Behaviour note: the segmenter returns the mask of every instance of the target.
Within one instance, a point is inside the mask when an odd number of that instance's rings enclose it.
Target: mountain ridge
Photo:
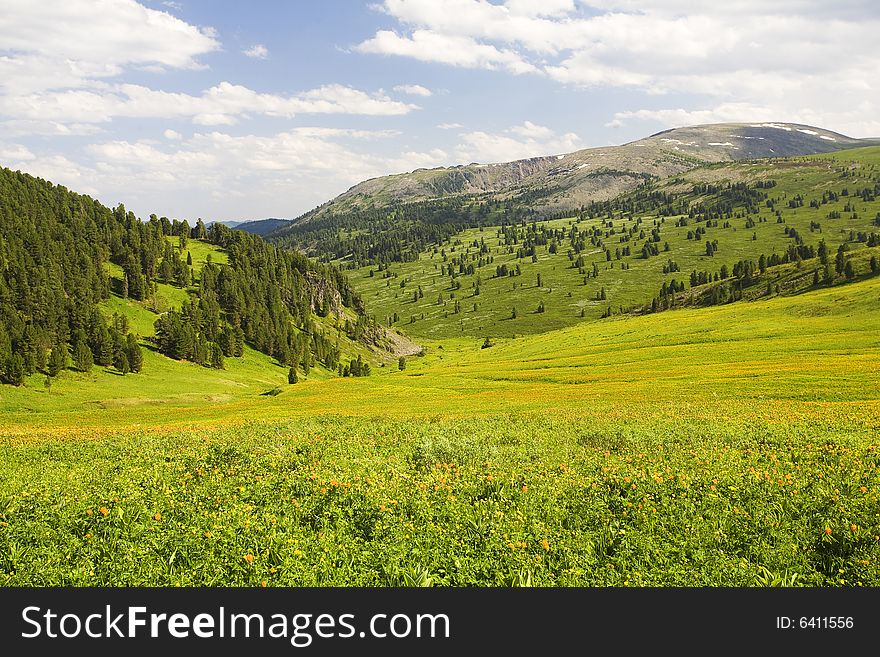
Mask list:
[[[702,164],[734,160],[809,155],[880,143],[877,139],[857,139],[826,129],[802,124],[774,122],[707,124],[668,129],[618,146],[593,147],[569,153],[539,156],[500,163],[472,163],[392,174],[365,180],[268,235],[277,236],[321,217],[353,211],[380,210],[394,205],[471,195],[490,195],[497,200],[527,203],[542,215],[572,210],[590,201],[607,200],[648,180],[668,177]]]

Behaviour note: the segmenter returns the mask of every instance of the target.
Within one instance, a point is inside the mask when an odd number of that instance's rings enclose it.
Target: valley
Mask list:
[[[683,168],[545,217],[527,212],[530,203],[469,195],[398,203],[391,215],[316,213],[323,228],[308,235],[312,260],[291,249],[291,240],[155,217],[146,223],[55,185],[4,170],[3,284],[2,373],[22,376],[0,387],[0,586],[875,586],[880,582],[877,431],[880,427],[880,147],[834,149],[804,127],[822,147],[777,158],[691,158]],[[144,362],[136,373],[103,356],[102,330],[136,339]],[[54,375],[42,364],[62,347],[71,357]],[[96,345],[93,364],[76,361],[74,344]],[[65,249],[46,237],[48,224],[65,241]]]

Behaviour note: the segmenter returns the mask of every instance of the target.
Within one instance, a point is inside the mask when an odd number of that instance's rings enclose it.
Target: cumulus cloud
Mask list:
[[[526,121],[521,125],[512,127],[500,133],[490,133],[482,131],[467,132],[461,136],[462,142],[456,147],[456,154],[460,161],[467,162],[496,163],[552,154],[568,153],[583,147],[577,134],[571,132],[560,135],[548,128]]]
[[[21,95],[0,95],[0,115],[11,120],[25,120],[64,123],[104,123],[118,117],[131,118],[189,118],[199,125],[230,125],[236,123],[241,115],[251,113],[279,117],[292,117],[298,114],[350,114],[380,116],[402,115],[416,109],[416,105],[393,100],[380,93],[369,93],[341,85],[328,85],[290,96],[260,93],[241,85],[222,82],[199,95],[155,90],[141,85],[127,84],[107,85],[99,89],[71,89],[60,91],[47,91]]]
[[[0,159],[4,162],[24,162],[34,160],[35,156],[26,146],[19,144],[6,145],[0,144]]]
[[[480,43],[469,37],[439,33],[427,30],[415,30],[410,36],[403,36],[391,31],[380,31],[372,38],[356,46],[357,52],[404,56],[423,61],[435,62],[467,68],[479,68],[491,70],[501,68],[515,74],[536,72],[537,68],[523,59],[520,55],[509,49],[499,49],[492,45]]]
[[[266,59],[268,56],[268,50],[265,46],[260,44],[257,44],[253,46],[242,51],[244,55],[250,58],[257,59]]]
[[[754,108],[758,114],[776,116],[775,120],[795,120],[797,116],[811,115],[823,126],[860,136],[876,134],[874,117],[880,107],[880,54],[874,46],[880,27],[880,8],[867,0],[846,0],[836,4],[791,0],[770,3],[754,0],[714,3],[681,0],[659,3],[648,0],[508,0],[502,3],[479,0],[384,0],[378,8],[398,23],[391,29],[382,29],[356,47],[361,52],[404,57],[447,65],[540,75],[566,85],[584,88],[624,87],[653,95],[686,95],[699,100],[707,115],[729,115],[732,104]],[[646,116],[622,113],[609,121],[615,125]],[[674,105],[662,117],[683,116]],[[802,108],[822,108],[807,113]]]
[[[220,45],[211,30],[191,25],[165,12],[144,7],[133,0],[120,0],[96,3],[89,0],[43,0],[37,3],[26,0],[7,0],[0,15],[0,50],[15,54],[2,57],[5,87],[22,82],[26,74],[58,67],[51,77],[29,81],[47,88],[90,85],[90,80],[119,74],[127,65],[152,65],[164,68],[199,68],[198,57],[219,49]],[[18,72],[11,80],[6,75]]]
[[[405,84],[393,87],[393,90],[399,93],[424,97],[429,97],[433,95],[431,90],[423,86],[415,84]]]
[[[370,93],[342,85],[332,84],[295,94],[262,93],[224,80],[198,94],[165,91],[111,80],[134,68],[157,72],[172,68],[191,69],[203,66],[197,59],[220,48],[213,29],[195,27],[165,12],[150,9],[130,0],[97,3],[84,0],[49,0],[37,3],[21,0],[9,0],[0,14],[0,136],[87,134],[97,132],[94,126],[120,118],[190,119],[195,125],[210,126],[233,125],[246,116],[292,117],[298,114],[345,114],[379,116],[404,115],[418,106],[395,100],[381,93]],[[265,58],[269,51],[259,43],[244,52],[250,57]],[[412,93],[423,93],[424,87],[412,86]]]
[[[379,155],[371,143],[399,136],[394,130],[366,130],[320,127],[302,127],[267,135],[236,135],[221,129],[201,131],[186,139],[170,129],[167,141],[109,139],[89,145],[76,161],[54,152],[32,152],[18,144],[0,144],[0,155],[9,165],[94,196],[111,206],[121,201],[143,217],[153,212],[171,217],[191,218],[199,216],[221,219],[250,218],[279,214],[279,199],[284,199],[285,214],[298,214],[326,201],[366,178],[448,163],[449,156],[444,150],[406,151]]]

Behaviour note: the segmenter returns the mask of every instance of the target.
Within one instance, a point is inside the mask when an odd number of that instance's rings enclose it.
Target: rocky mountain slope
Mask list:
[[[457,196],[490,194],[497,200],[519,201],[547,214],[576,208],[592,200],[607,200],[646,181],[674,175],[705,163],[768,157],[787,157],[827,152],[879,143],[875,140],[855,139],[817,127],[783,123],[725,123],[671,129],[624,145],[584,149],[572,153],[544,156],[504,163],[466,165],[418,170],[371,179],[358,184],[336,198],[295,220],[300,225],[326,216],[405,203]],[[276,231],[283,233],[285,226]]]

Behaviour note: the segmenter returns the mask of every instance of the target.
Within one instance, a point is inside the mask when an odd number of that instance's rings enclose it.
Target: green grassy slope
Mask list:
[[[349,273],[351,280],[368,305],[369,312],[381,323],[397,314],[395,325],[416,338],[447,338],[457,336],[508,336],[538,333],[579,323],[583,318],[596,319],[610,308],[615,312],[649,304],[665,281],[687,279],[693,270],[717,273],[725,264],[730,270],[737,261],[785,251],[794,241],[784,230],[793,227],[808,245],[816,246],[824,238],[832,255],[842,243],[855,250],[863,248],[849,233],[880,232],[875,220],[880,214],[880,198],[869,202],[849,195],[811,209],[810,200],[821,200],[823,193],[873,189],[880,180],[880,148],[875,147],[807,158],[718,164],[702,168],[657,185],[657,190],[685,194],[694,203],[711,200],[713,196],[690,193],[695,184],[776,180],[776,186],[766,191],[785,223],[778,223],[775,211],[762,204],[759,214],[730,217],[730,228],[710,227],[701,240],[686,238],[697,224],[675,227],[676,217],[667,217],[660,226],[660,255],[641,259],[641,248],[658,218],[643,216],[644,238],[620,244],[619,236],[637,220],[617,212],[608,228],[608,218],[555,220],[538,224],[542,226],[585,229],[603,225],[611,251],[629,245],[632,254],[608,261],[601,248],[588,248],[584,254],[588,273],[596,262],[600,276],[585,280],[569,257],[570,243],[562,241],[556,254],[549,253],[549,246],[538,246],[538,261],[534,264],[530,257],[519,258],[502,245],[497,228],[469,229],[442,245],[448,261],[465,253],[470,258],[478,252],[473,242],[486,241],[493,261],[457,278],[462,288],[453,290],[450,276],[441,276],[442,254],[428,248],[416,262],[390,264],[389,279],[373,265]],[[495,278],[496,266],[521,267],[522,276]],[[714,256],[706,256],[705,239],[719,242]],[[663,269],[671,258],[681,271],[664,275]],[[788,202],[800,194],[804,206],[789,209]],[[422,297],[414,301],[413,294],[421,285]],[[473,296],[478,278],[480,283],[480,296]],[[840,218],[829,219],[832,211],[840,212]],[[606,300],[597,299],[604,287]],[[455,301],[460,302],[460,312],[455,313]],[[536,312],[541,301],[546,311]],[[513,307],[518,317],[511,320]],[[671,250],[662,251],[666,242]]]
[[[23,423],[39,425],[50,418],[64,426],[86,426],[109,415],[128,425],[126,418],[137,418],[140,412],[158,418],[171,412],[179,423],[186,423],[190,412],[197,408],[203,418],[215,413],[219,403],[232,404],[255,398],[287,384],[288,368],[280,365],[274,359],[246,346],[242,358],[226,358],[224,370],[214,370],[186,361],[177,361],[160,354],[148,339],[155,334],[154,324],[160,313],[170,308],[179,308],[188,298],[187,290],[157,282],[155,298],[140,302],[113,294],[101,306],[107,317],[118,314],[127,318],[130,329],[139,336],[144,356],[143,372],[124,376],[113,368],[96,366],[88,375],[69,368],[47,385],[46,375],[37,374],[27,377],[23,387],[0,386],[0,415],[7,426]],[[337,337],[347,360],[360,355],[370,360],[377,356],[364,345],[350,340],[331,314],[328,318],[314,317],[316,327],[325,334]],[[190,239],[186,248],[193,256],[194,271],[198,272],[209,257],[216,263],[225,263],[228,257],[221,249],[206,242]],[[311,369],[308,380],[321,380],[337,376],[319,365]],[[118,288],[122,278],[122,269],[111,263],[109,267],[114,288]],[[229,413],[228,405],[221,413]]]
[[[281,395],[188,407],[137,405],[84,414],[80,405],[48,412],[30,425],[19,415],[6,415],[0,454],[0,585],[449,585],[462,586],[561,585],[848,586],[880,584],[877,432],[880,427],[880,279],[874,278],[802,295],[582,324],[549,334],[507,340],[482,351],[471,341],[449,340],[401,372],[386,370],[369,379],[330,379],[289,386]]]

